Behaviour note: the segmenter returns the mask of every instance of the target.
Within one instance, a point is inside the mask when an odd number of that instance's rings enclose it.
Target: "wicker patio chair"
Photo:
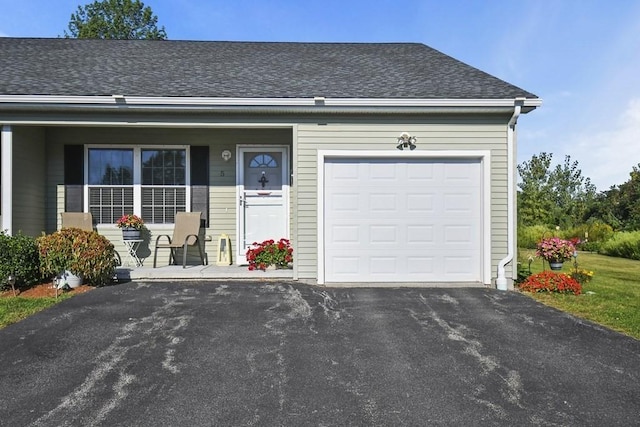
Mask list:
[[[178,249],[183,248],[183,268],[186,268],[187,250],[189,246],[197,245],[199,252],[202,264],[206,266],[206,263],[201,243],[201,239],[199,235],[201,212],[177,212],[175,218],[175,224],[172,238],[167,234],[160,235],[156,238],[153,267],[156,268],[157,253],[159,248],[168,248],[170,251],[170,264],[177,264],[176,254]],[[160,242],[161,237],[166,237],[168,242]]]
[[[93,224],[92,213],[76,212],[62,212],[61,215],[62,224],[62,228],[78,228],[87,231],[94,231]]]

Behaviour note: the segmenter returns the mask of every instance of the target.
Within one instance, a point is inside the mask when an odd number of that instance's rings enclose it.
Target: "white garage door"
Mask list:
[[[324,177],[325,282],[482,282],[482,173],[480,160],[388,159],[326,158]]]

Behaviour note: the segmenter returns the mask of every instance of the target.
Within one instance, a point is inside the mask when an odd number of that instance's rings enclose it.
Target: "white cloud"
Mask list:
[[[618,185],[628,181],[632,167],[640,163],[640,98],[636,98],[629,101],[626,109],[621,114],[617,123],[613,123],[613,128],[607,129],[591,134],[584,133],[575,136],[571,142],[564,147],[565,154],[570,154],[573,160],[578,160],[580,168],[585,176],[589,177],[600,191],[606,190],[613,185]]]

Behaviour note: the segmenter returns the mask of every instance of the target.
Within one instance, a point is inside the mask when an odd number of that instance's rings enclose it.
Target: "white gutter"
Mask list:
[[[514,201],[514,150],[515,152],[514,141],[515,127],[525,101],[525,98],[516,98],[514,102],[514,112],[508,123],[507,134],[507,171],[508,175],[507,188],[507,247],[508,249],[506,257],[499,261],[497,268],[497,273],[496,286],[498,290],[508,291],[508,284],[505,273],[505,266],[513,260],[515,239],[514,238],[515,215]]]
[[[125,106],[139,105],[156,106],[292,106],[367,107],[513,107],[513,99],[428,99],[372,98],[326,98],[322,97],[298,98],[229,98],[207,97],[145,97],[114,94],[105,96],[64,96],[42,95],[0,95],[0,104],[85,104]],[[522,98],[522,106],[534,108],[540,106],[542,101],[536,98],[528,99]]]

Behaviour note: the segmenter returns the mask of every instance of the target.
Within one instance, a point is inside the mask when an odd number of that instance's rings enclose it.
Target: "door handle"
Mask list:
[[[239,198],[239,206],[243,206],[243,198],[241,195]]]

